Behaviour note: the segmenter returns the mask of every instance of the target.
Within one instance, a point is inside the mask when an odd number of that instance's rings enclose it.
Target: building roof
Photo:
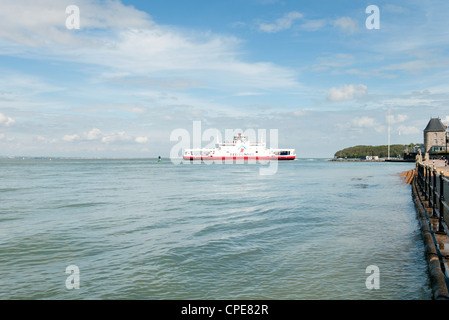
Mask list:
[[[446,129],[445,127],[439,118],[431,118],[428,124],[424,130],[424,131],[437,132],[446,131]]]

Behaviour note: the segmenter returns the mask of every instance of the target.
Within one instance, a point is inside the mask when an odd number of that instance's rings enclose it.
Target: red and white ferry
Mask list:
[[[294,160],[296,156],[295,153],[295,149],[278,149],[266,148],[266,143],[262,142],[252,142],[248,141],[247,137],[240,134],[234,137],[232,142],[225,142],[217,143],[215,148],[207,148],[185,149],[183,156],[184,160],[238,160],[242,161],[259,160]]]

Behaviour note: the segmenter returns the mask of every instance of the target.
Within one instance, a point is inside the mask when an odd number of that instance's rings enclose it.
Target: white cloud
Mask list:
[[[36,138],[39,142],[48,143],[55,143],[58,141],[55,139],[49,139],[43,136],[37,136]],[[68,141],[72,140],[68,136],[64,136],[63,139],[64,141]],[[68,140],[64,140],[64,137],[66,137]]]
[[[367,86],[363,85],[364,84],[352,85],[354,84],[346,85],[346,83],[343,87],[339,88],[332,87],[332,88],[328,90],[327,97],[328,100],[334,102],[351,100],[362,96],[366,95],[367,91]]]
[[[15,120],[13,118],[6,116],[2,113],[0,113],[0,125],[9,126],[13,125],[15,122]]]
[[[87,140],[97,140],[101,138],[103,134],[102,134],[101,130],[97,128],[94,128],[90,130],[86,135]]]
[[[385,127],[377,122],[375,119],[367,116],[361,116],[363,117],[359,117],[353,118],[351,122],[350,123],[350,127],[360,129],[364,128],[373,129],[377,132],[381,132],[383,131]]]
[[[316,31],[323,28],[327,23],[327,21],[323,19],[319,20],[308,20],[301,24],[300,28],[301,30],[310,31]]]
[[[240,92],[233,95],[236,96],[255,96],[262,95],[265,93],[255,92]]]
[[[2,25],[0,29],[0,41],[3,51],[16,56],[35,59],[49,59],[90,64],[110,68],[104,72],[122,73],[129,77],[150,75],[155,79],[167,78],[171,80],[158,84],[182,89],[200,85],[222,89],[228,87],[246,90],[298,87],[297,71],[271,63],[259,62],[246,62],[241,59],[242,50],[240,46],[242,41],[236,37],[199,31],[184,31],[178,28],[156,24],[147,14],[132,7],[124,5],[118,1],[96,2],[81,0],[76,3],[80,7],[81,29],[75,32],[65,28],[66,6],[73,3],[69,0],[60,1],[57,5],[51,0],[30,1],[18,0],[3,5],[0,14]],[[289,28],[294,21],[302,16],[299,12],[290,12],[276,22],[273,30]],[[182,83],[178,81],[174,83],[175,79],[182,79]]]
[[[135,142],[140,143],[144,143],[148,142],[148,137],[141,136],[143,137],[137,137],[135,138]]]
[[[108,144],[111,143],[124,141],[128,141],[132,138],[126,134],[126,132],[121,131],[123,132],[118,132],[106,135],[102,137],[101,141]]]
[[[80,139],[79,135],[75,134],[71,134],[73,135],[64,135],[62,138],[63,141],[70,142],[76,141]]]
[[[356,32],[358,28],[358,24],[357,20],[355,20],[349,17],[343,17],[338,19],[333,22],[333,25],[337,27],[342,31],[346,33],[352,34]]]
[[[4,134],[0,134],[0,140],[4,139],[5,137],[5,135]]]
[[[386,121],[390,123],[391,124],[399,123],[403,122],[408,119],[408,117],[407,115],[399,114],[395,116],[396,115],[391,115],[391,114],[386,116]]]
[[[19,72],[14,72],[6,71],[2,70],[2,76],[0,79],[0,87],[7,92],[5,97],[9,100],[16,99],[20,97],[34,95],[38,94],[43,93],[55,92],[63,90],[63,88],[52,85],[47,82],[44,78],[40,77],[32,76],[28,74]]]
[[[268,24],[266,23],[260,23],[259,26],[259,30],[264,32],[271,33],[275,33],[284,30],[289,29],[292,25],[294,21],[302,18],[304,16],[300,13],[295,11],[291,11],[293,12],[286,13],[283,17],[276,20],[275,23]]]
[[[100,141],[107,144],[116,142],[121,141],[127,141],[131,139],[126,133],[122,131],[123,132],[103,133],[100,129],[96,128],[94,128],[85,134],[84,133],[85,138],[89,141]]]
[[[80,140],[83,136],[84,141],[99,142],[106,144],[109,144],[119,142],[128,142],[132,141],[136,143],[144,143],[148,142],[148,137],[142,136],[134,137],[128,134],[124,131],[115,132],[107,133],[102,132],[99,128],[93,128],[81,136],[77,134],[67,135],[63,136],[62,140],[69,142]]]
[[[111,83],[120,85],[125,86],[138,86],[143,87],[164,89],[173,90],[186,90],[186,89],[202,87],[204,84],[194,80],[190,79],[167,77],[156,78],[148,77],[127,77],[127,73],[123,73],[115,75],[105,76],[106,80],[110,81]]]
[[[352,125],[355,127],[356,127],[363,128],[361,127],[369,128],[377,126],[377,124],[374,118],[372,118],[364,116],[365,117],[358,117],[353,119],[352,121]]]
[[[79,37],[77,33],[67,29],[64,22],[68,16],[65,11],[66,7],[73,4],[73,0],[60,0],[56,2],[52,0],[18,0],[16,1],[3,1],[0,13],[0,21],[2,21],[2,28],[0,28],[0,39],[4,39],[17,44],[33,47],[51,47],[55,45],[62,45],[72,47],[83,45],[97,46],[102,43],[87,37]],[[147,14],[130,6],[126,6],[117,1],[107,1],[105,6],[101,1],[79,0],[75,3],[80,8],[81,31],[88,30],[110,28],[135,28],[148,27],[152,23]]]
[[[421,73],[426,69],[442,67],[448,61],[434,60],[412,60],[414,61],[409,61],[390,65],[383,67],[379,70],[384,71],[397,71],[404,72],[412,74],[417,74]]]
[[[299,109],[300,110],[295,110],[293,113],[294,116],[299,117],[303,116],[307,113],[303,110]]]

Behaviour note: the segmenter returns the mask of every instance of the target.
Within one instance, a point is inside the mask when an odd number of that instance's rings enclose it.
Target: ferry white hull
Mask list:
[[[186,149],[183,156],[184,160],[213,161],[260,161],[283,160],[294,160],[296,157],[294,149],[271,149],[266,148],[266,144],[262,142],[249,142],[246,136],[239,135],[235,136],[232,142],[217,143],[215,148],[205,149],[207,148]]]
[[[285,156],[189,156],[185,155],[183,160],[201,160],[224,161],[257,161],[286,160],[295,160],[296,156],[295,155]]]

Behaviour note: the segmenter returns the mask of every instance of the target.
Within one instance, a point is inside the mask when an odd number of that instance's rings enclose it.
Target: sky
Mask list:
[[[170,136],[180,128],[193,134],[193,121],[200,121],[202,132],[216,128],[223,136],[226,130],[278,131],[278,147],[296,149],[297,158],[319,157],[331,158],[337,150],[356,145],[386,145],[390,128],[390,144],[423,143],[423,130],[431,117],[438,117],[449,124],[449,1],[356,1],[338,0],[332,1],[230,0],[226,1],[180,0],[149,1],[39,0],[0,0],[0,156],[99,157],[130,158],[167,157],[177,142]],[[371,5],[378,7],[378,15],[366,8]]]

